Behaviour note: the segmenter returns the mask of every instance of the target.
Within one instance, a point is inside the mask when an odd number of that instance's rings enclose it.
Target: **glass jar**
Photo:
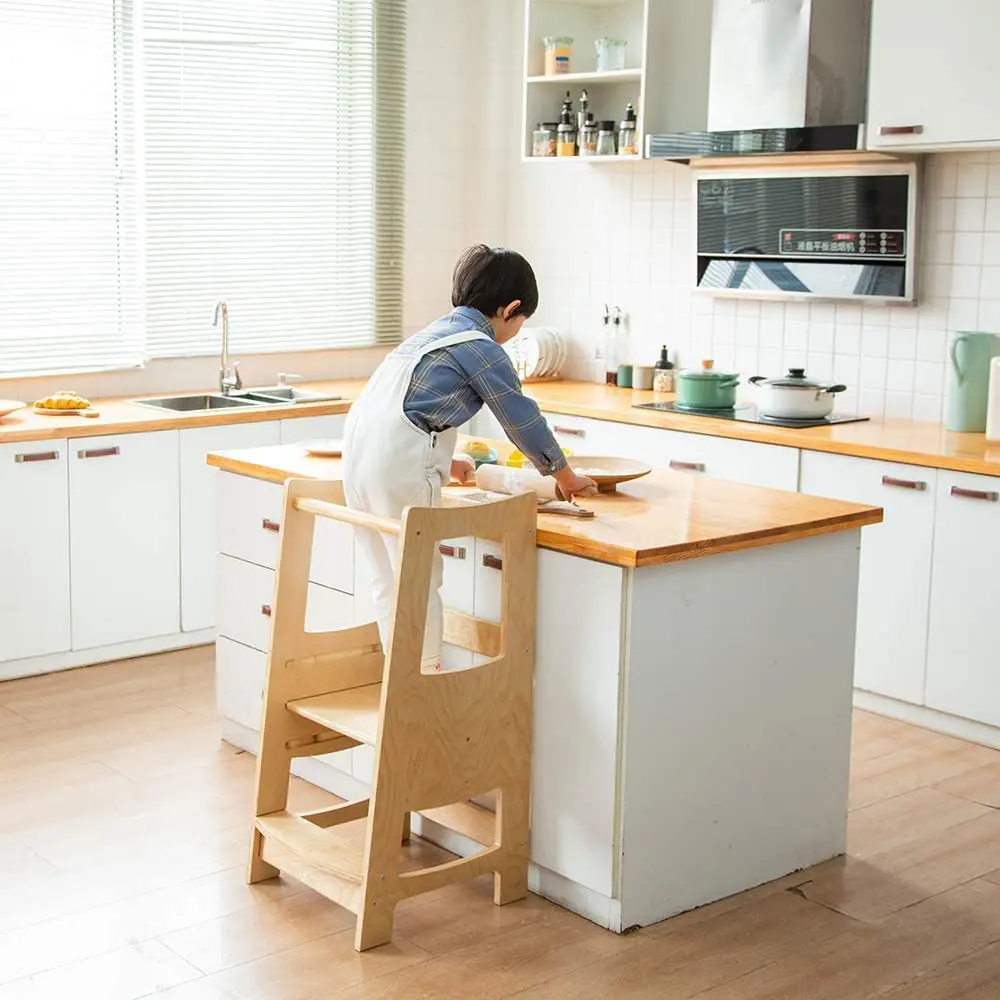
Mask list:
[[[637,156],[639,152],[638,145],[638,133],[636,116],[633,104],[627,104],[625,118],[621,121],[618,142],[618,156]]]
[[[539,122],[533,134],[532,155],[538,157],[556,157],[557,129],[556,123],[543,123]]]
[[[596,155],[601,156],[614,156],[616,153],[615,130],[615,126],[613,121],[601,121],[599,124],[597,140]]]
[[[579,134],[579,156],[593,156],[597,155],[597,151],[599,130],[596,122],[592,121],[588,121],[583,126]]]
[[[576,146],[577,134],[575,125],[572,124],[560,123],[557,129],[557,150],[556,155],[559,157],[572,157],[576,155],[577,151]]]
[[[622,40],[604,37],[596,40],[595,44],[596,54],[596,70],[600,73],[621,71],[625,69],[626,59],[626,42]]]
[[[673,369],[662,369],[658,368],[654,371],[653,382],[653,391],[659,393],[670,393],[674,392],[674,373]]]
[[[557,36],[543,38],[545,48],[544,75],[551,76],[566,74],[571,71],[571,62],[573,41],[573,37]]]

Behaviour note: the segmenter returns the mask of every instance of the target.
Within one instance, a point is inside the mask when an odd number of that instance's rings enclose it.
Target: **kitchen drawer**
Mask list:
[[[221,635],[258,650],[265,651],[269,648],[275,574],[273,570],[220,554],[218,561],[218,605],[219,631]],[[307,631],[326,631],[348,627],[353,623],[353,599],[351,595],[310,583],[305,623]]]
[[[220,497],[218,530],[219,548],[222,553],[271,569],[276,568],[278,558],[280,523],[284,505],[284,486],[222,472],[219,478],[218,488]],[[314,582],[350,594],[354,592],[354,530],[350,525],[318,517],[316,523],[309,578]]]
[[[218,508],[217,536],[220,552],[262,566],[274,569],[277,563],[279,526],[283,508],[283,486],[230,473],[221,473],[217,484]]]
[[[643,428],[642,432],[643,458],[655,467],[672,468],[676,470],[702,474],[715,478],[793,492],[797,491],[799,476],[799,454],[798,449],[676,431]]]
[[[546,413],[544,415],[560,446],[566,448],[576,455],[612,456],[642,459],[641,428],[583,417]]]
[[[338,439],[343,436],[346,423],[347,413],[289,419],[280,420],[280,440],[283,445],[326,439]]]
[[[220,635],[216,644],[216,687],[217,707],[220,715],[255,731],[260,731],[262,720],[262,702],[266,676],[267,656],[265,652],[244,645]]]

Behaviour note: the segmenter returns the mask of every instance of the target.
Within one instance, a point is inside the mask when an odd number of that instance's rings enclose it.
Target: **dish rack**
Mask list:
[[[569,348],[568,337],[551,327],[525,327],[516,339],[504,346],[510,357],[522,383],[531,383],[557,380],[561,378],[561,371],[567,360]]]

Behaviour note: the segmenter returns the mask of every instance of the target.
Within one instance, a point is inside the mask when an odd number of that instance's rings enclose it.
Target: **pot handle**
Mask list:
[[[959,387],[964,384],[965,379],[965,375],[959,362],[958,355],[958,348],[959,344],[967,342],[968,338],[963,334],[959,334],[953,340],[950,347],[950,357]]]
[[[847,386],[842,384],[832,385],[823,390],[827,393],[832,394],[841,393],[847,391]]]
[[[733,377],[721,380],[716,384],[721,388],[728,388],[738,386],[740,383],[740,376],[733,376]]]
[[[765,380],[765,376],[755,376],[748,378],[748,383],[755,385]]]

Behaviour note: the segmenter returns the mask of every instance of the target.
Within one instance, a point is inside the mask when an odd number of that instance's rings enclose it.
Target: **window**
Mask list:
[[[131,103],[127,82],[131,58],[130,27],[122,7],[109,0],[4,0],[0,5],[0,375],[111,368],[138,364],[142,358],[136,264],[134,178],[130,139]]]
[[[143,0],[140,23],[133,24],[133,0],[3,0],[0,9],[0,240],[0,373],[94,369],[139,363],[144,358],[216,353],[211,317],[218,299],[230,304],[232,349],[245,353],[364,346],[399,339],[402,309],[404,0]]]

